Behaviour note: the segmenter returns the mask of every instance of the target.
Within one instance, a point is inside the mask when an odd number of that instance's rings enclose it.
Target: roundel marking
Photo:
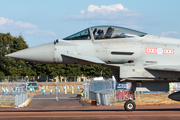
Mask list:
[[[158,48],[157,50],[157,54],[161,54],[159,55],[163,54],[163,49],[162,48]]]

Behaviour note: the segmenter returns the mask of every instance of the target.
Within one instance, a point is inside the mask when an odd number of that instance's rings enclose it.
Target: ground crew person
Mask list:
[[[172,82],[170,82],[169,85],[169,94],[172,94],[175,89],[174,83]]]
[[[81,89],[81,97],[84,97],[84,91],[85,90]]]
[[[81,87],[81,94],[77,94],[76,98],[77,96],[77,99],[81,99],[81,97],[84,97],[84,91]]]

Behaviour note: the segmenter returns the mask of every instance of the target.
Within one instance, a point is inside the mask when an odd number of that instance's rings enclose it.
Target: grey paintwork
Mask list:
[[[89,30],[91,36],[91,40],[58,40],[58,44],[51,43],[27,49],[6,55],[6,56],[25,60],[30,61],[45,63],[56,64],[98,64],[111,68],[111,69],[117,80],[136,82],[137,81],[161,81],[166,82],[179,80],[180,76],[180,43],[179,39],[168,38],[151,35],[148,34],[143,37],[123,38],[107,39],[95,40],[92,31],[90,27]],[[172,54],[158,54],[146,53],[146,48],[150,48],[173,49],[174,53]]]

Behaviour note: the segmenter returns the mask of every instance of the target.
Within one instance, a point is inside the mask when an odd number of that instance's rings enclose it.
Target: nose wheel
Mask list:
[[[132,100],[127,100],[129,101],[126,101],[124,105],[124,109],[127,111],[134,111],[136,107],[135,101],[134,103]]]

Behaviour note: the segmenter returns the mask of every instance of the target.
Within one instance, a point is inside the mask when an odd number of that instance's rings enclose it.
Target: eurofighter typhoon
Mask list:
[[[178,39],[168,38],[151,35],[146,33],[122,27],[112,26],[94,26],[96,27],[91,27],[69,36],[62,39],[58,39],[51,43],[38,46],[30,48],[6,55],[8,57],[20,59],[28,61],[51,64],[85,64],[89,65],[92,64],[101,65],[110,68],[117,81],[124,82],[132,82],[132,87],[129,94],[131,94],[135,91],[141,90],[152,91],[169,91],[169,82],[178,82],[180,79],[180,40]],[[130,111],[134,111],[136,106],[131,97],[124,105],[125,110]],[[169,98],[179,101],[180,99],[180,92],[169,95]]]

